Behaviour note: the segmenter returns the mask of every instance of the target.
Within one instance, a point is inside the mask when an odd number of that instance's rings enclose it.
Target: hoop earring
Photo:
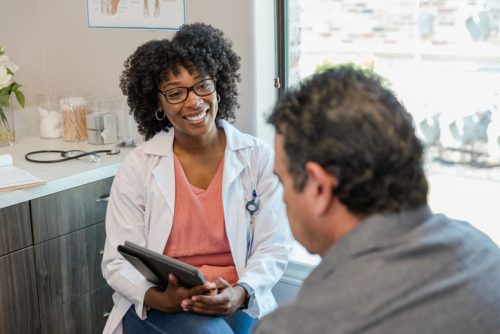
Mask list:
[[[166,116],[164,112],[163,111],[163,116],[161,119],[158,115],[158,112],[162,111],[161,109],[157,109],[155,113],[155,116],[158,121],[160,121],[164,120]]]
[[[217,103],[220,103],[221,99],[220,95],[218,94],[216,95],[217,99]]]

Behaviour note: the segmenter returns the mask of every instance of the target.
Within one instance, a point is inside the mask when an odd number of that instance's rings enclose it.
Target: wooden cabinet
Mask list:
[[[47,312],[41,314],[43,319],[42,324],[42,333],[51,333],[94,334],[98,334],[102,333],[108,315],[113,305],[111,296],[114,290],[106,286],[100,289],[82,296],[71,301],[61,304]]]
[[[35,264],[32,243],[32,233],[29,208],[29,202],[19,204],[0,209],[0,333],[39,333],[39,319],[38,300],[36,280]]]
[[[111,292],[102,276],[101,269],[102,253],[105,241],[105,228],[104,224],[106,207],[113,178],[109,178],[37,199],[31,201],[31,207],[39,307],[42,320],[41,332],[46,334],[57,333],[101,333],[106,320],[104,314],[110,311],[112,306]]]
[[[32,247],[29,247],[0,257],[0,333],[16,333],[25,334],[39,333],[40,324],[36,281],[35,264]]]
[[[104,223],[100,223],[34,246],[35,252],[37,279],[39,291],[40,311],[43,312],[54,308],[107,285],[103,278],[100,267],[105,239]]]
[[[39,198],[31,201],[31,207],[33,227],[33,235],[35,244],[75,231],[100,222],[104,221],[106,208],[112,181],[112,177],[99,181],[95,182]]]
[[[30,221],[29,203],[22,203],[1,209],[0,210],[0,256],[32,245],[32,233]]]
[[[106,284],[100,269],[105,239],[104,219],[112,178],[106,179],[39,198],[23,203],[0,209],[0,333],[101,333],[106,320],[106,315],[112,308],[112,291]]]

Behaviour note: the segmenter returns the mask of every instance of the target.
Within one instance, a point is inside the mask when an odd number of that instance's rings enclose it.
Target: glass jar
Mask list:
[[[62,121],[57,96],[48,94],[37,94],[36,97],[36,102],[38,107],[39,119],[39,133],[41,138],[49,138],[47,139],[60,138],[62,135]]]
[[[137,125],[132,115],[130,115],[130,110],[127,104],[127,100],[122,97],[116,97],[112,99],[113,103],[113,108],[117,117],[118,129],[118,140],[117,146],[122,147],[136,147],[136,141],[139,141],[137,132]]]
[[[89,108],[87,118],[88,144],[111,144],[117,142],[117,118],[115,113],[113,110],[111,100],[106,97],[97,97],[89,100]]]
[[[82,141],[87,139],[87,127],[86,116],[88,109],[86,101],[83,97],[73,96],[63,97],[59,100],[62,119],[63,131],[63,141]]]
[[[88,144],[111,144],[116,142],[117,136],[117,124],[116,115],[112,112],[92,112],[87,115]]]

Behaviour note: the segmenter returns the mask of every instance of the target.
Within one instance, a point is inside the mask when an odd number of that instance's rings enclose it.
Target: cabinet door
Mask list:
[[[19,204],[0,209],[0,256],[32,245],[32,238],[29,208],[29,202]]]
[[[42,333],[47,334],[60,333],[85,334],[102,333],[108,315],[113,305],[112,296],[113,290],[107,286],[70,302],[61,305],[41,315],[43,319],[42,324]]]
[[[106,285],[100,268],[105,239],[105,230],[104,223],[100,223],[46,242],[34,246],[35,251],[37,278],[39,292],[40,312],[47,311]]]
[[[109,178],[88,184],[32,200],[31,203],[34,243],[37,244],[64,234],[104,221],[107,202],[113,178]]]
[[[36,282],[35,263],[33,253],[33,248],[29,247],[19,251],[0,257],[0,333],[16,333],[25,334],[39,333],[40,325]]]

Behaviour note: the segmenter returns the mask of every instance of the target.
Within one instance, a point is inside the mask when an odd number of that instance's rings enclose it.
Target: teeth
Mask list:
[[[203,113],[200,113],[196,115],[186,116],[185,118],[190,121],[197,121],[203,119],[205,116],[205,112],[201,112]]]

